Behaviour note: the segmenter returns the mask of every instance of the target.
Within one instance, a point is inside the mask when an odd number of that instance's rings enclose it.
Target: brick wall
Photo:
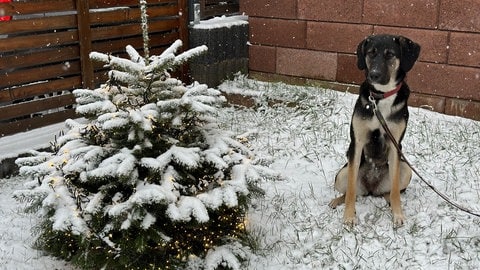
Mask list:
[[[383,33],[400,34],[410,38],[422,46],[421,54],[418,62],[409,73],[407,80],[413,93],[410,100],[412,106],[427,106],[439,112],[467,117],[480,120],[480,0],[413,0],[399,1],[375,0],[240,0],[240,10],[249,16],[250,29],[249,68],[252,75],[264,78],[279,78],[287,80],[311,79],[330,82],[337,89],[342,89],[341,84],[359,84],[364,78],[363,72],[357,69],[355,51],[359,42],[369,35]]]

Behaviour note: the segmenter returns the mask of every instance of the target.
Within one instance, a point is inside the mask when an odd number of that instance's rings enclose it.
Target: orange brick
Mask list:
[[[449,63],[457,65],[463,65],[475,67],[480,67],[480,34],[466,33],[454,33],[456,32],[452,33],[451,32],[450,43]],[[478,72],[480,73],[480,69]]]
[[[246,15],[251,16],[269,17],[291,19],[295,19],[297,10],[296,7],[296,0],[241,0],[240,3],[240,11],[245,13]]]
[[[315,22],[307,22],[307,48],[326,51],[350,53],[355,53],[358,45],[364,38],[373,33],[373,26],[368,25],[337,23]]]
[[[362,0],[331,0],[327,1],[311,0],[298,0],[298,17],[301,19],[314,20],[334,22],[361,22],[362,16]]]
[[[476,120],[480,120],[480,102],[472,101],[468,100],[452,99],[447,99],[446,102],[446,106],[445,113],[458,116],[465,117]]]
[[[408,82],[412,90],[419,93],[429,94],[463,99],[480,101],[480,74],[478,69],[466,67],[455,66],[451,66],[440,64],[418,62],[407,75]]]
[[[388,34],[401,35],[407,37],[421,45],[421,51],[420,55],[419,60],[423,61],[439,63],[447,63],[448,38],[448,34],[447,32],[431,30],[426,30],[407,28],[377,26],[376,26],[375,25],[374,32],[375,34],[388,33]]]
[[[411,93],[410,97],[408,101],[410,107],[411,106],[418,107],[442,113],[446,112],[445,111],[445,98],[431,95],[426,95],[415,93]]]
[[[339,82],[347,83],[360,84],[365,80],[365,76],[364,71],[359,70],[357,67],[357,59],[356,55],[344,54],[338,54],[337,74],[336,79]]]
[[[249,18],[250,34],[250,41],[255,44],[264,45],[269,45],[300,48],[305,47],[306,34],[306,22],[304,21],[275,19],[257,18]]]
[[[437,27],[437,21],[438,1],[434,0],[416,0],[402,1],[380,0],[364,0],[364,13],[363,22],[378,25],[384,25],[410,27],[435,28]],[[464,1],[457,1],[462,3]]]
[[[280,74],[295,76],[333,81],[335,80],[337,67],[337,57],[336,53],[332,53],[316,51],[282,48],[277,48],[277,72]]]
[[[273,73],[276,71],[276,51],[275,47],[265,46],[257,46],[253,45],[249,47],[249,68],[252,70]]]
[[[439,26],[441,29],[454,30],[465,31],[480,32],[480,1],[476,0],[441,0],[441,9],[439,13],[440,15],[439,22],[440,20]]]

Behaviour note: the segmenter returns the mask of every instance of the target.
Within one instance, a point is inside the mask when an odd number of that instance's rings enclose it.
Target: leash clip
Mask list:
[[[368,98],[369,102],[370,103],[366,105],[366,109],[370,109],[371,106],[374,113],[377,111],[377,105],[375,101],[375,99],[371,93]]]

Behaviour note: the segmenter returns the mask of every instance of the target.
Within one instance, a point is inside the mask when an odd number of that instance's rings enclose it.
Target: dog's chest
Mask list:
[[[388,118],[388,116],[396,112],[401,108],[394,105],[395,98],[393,96],[382,100],[378,101],[377,106],[377,110],[385,117],[383,118]]]
[[[397,123],[394,121],[389,121],[391,117],[390,116],[399,112],[403,108],[404,104],[402,103],[398,104],[394,104],[396,95],[394,95],[387,98],[380,100],[375,103],[375,106],[369,102],[365,100],[359,101],[361,105],[360,111],[356,111],[352,120],[353,127],[357,134],[355,135],[365,138],[366,141],[368,141],[367,137],[370,132],[378,129],[384,134],[383,128],[378,120],[375,116],[374,111],[374,106],[378,112],[379,111],[387,122],[388,126],[394,129]]]

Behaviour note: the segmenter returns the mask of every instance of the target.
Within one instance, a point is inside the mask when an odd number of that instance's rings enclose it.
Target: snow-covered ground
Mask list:
[[[336,172],[345,162],[345,152],[348,145],[348,126],[356,95],[317,88],[299,87],[239,79],[237,81],[224,83],[220,88],[227,92],[252,94],[259,101],[259,105],[251,109],[222,108],[218,114],[223,126],[247,137],[258,156],[267,165],[283,174],[284,178],[277,181],[266,181],[259,183],[265,191],[265,197],[254,198],[248,221],[256,253],[249,261],[247,269],[389,269],[476,269],[480,267],[480,219],[461,212],[448,205],[416,177],[401,198],[407,220],[403,228],[393,229],[390,209],[383,198],[361,197],[357,199],[358,225],[352,229],[342,226],[343,205],[332,211],[326,204],[336,195],[333,189],[333,179]],[[439,114],[411,107],[411,115],[403,146],[407,157],[432,184],[462,205],[480,211],[480,122]],[[30,247],[34,239],[30,230],[38,220],[33,216],[22,213],[21,206],[11,196],[13,191],[22,187],[23,180],[18,178],[0,179],[0,269],[72,269],[67,263],[45,256]],[[11,153],[11,142],[20,142],[14,149],[18,151],[48,145],[62,125],[57,125],[48,130],[42,129],[33,131],[28,138],[21,134],[0,139],[0,153]],[[261,105],[276,99],[275,105]]]

